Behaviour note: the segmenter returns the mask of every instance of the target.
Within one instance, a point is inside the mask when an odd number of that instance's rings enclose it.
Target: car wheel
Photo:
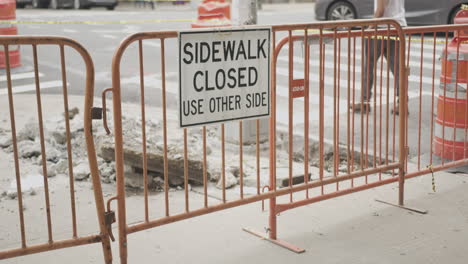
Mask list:
[[[326,19],[329,20],[348,20],[355,19],[357,16],[353,6],[347,2],[339,1],[340,2],[336,2],[330,6],[327,12]]]
[[[25,4],[16,3],[16,7],[19,8],[24,8],[25,6]]]
[[[50,0],[49,8],[52,9],[58,9],[58,5],[57,0]]]
[[[114,6],[110,6],[106,7],[108,11],[109,10],[114,10],[115,8],[115,4]]]

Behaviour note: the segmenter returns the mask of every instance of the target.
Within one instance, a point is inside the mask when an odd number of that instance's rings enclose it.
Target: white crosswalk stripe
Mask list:
[[[22,93],[31,91],[35,91],[37,85],[33,84],[26,84],[28,85],[23,85],[13,86],[13,92],[14,94],[18,93]],[[40,88],[41,90],[46,89],[61,87],[62,87],[62,81],[46,81],[40,83]],[[2,95],[6,95],[8,94],[8,90],[9,89],[5,88],[4,89],[0,89],[0,96]]]
[[[11,80],[20,80],[25,79],[34,78],[35,76],[34,72],[24,72],[26,73],[22,73],[12,74],[11,76]],[[0,81],[5,81],[7,80],[7,76],[6,75],[2,75],[1,77],[0,75]],[[43,74],[39,72],[39,77],[43,77],[44,76]]]
[[[36,90],[35,76],[35,72],[25,72],[19,73],[11,74],[12,88],[13,94],[29,92]],[[41,90],[62,87],[63,83],[61,80],[53,80],[47,81],[41,80],[39,86]],[[7,76],[3,74],[0,78],[0,82],[2,82],[2,87],[6,87]],[[8,95],[8,88],[2,88],[0,91],[0,96]],[[45,75],[39,72],[37,77],[44,77]]]

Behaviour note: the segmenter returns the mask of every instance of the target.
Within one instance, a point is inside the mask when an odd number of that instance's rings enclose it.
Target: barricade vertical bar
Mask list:
[[[387,47],[386,52],[387,50],[386,56],[387,60],[386,89],[386,95],[387,93],[386,100],[386,139],[386,143],[385,160],[386,160],[385,164],[388,165],[389,161],[389,129],[390,123],[389,125],[390,103],[390,90],[389,92],[390,86],[390,63],[387,62],[392,59],[390,56],[391,45],[390,44],[390,27],[388,24],[387,29],[387,36],[386,34],[387,40]]]
[[[442,115],[444,117],[442,121],[442,156],[441,154],[442,158],[441,157],[442,163],[442,167],[445,163],[445,159],[443,158],[445,151],[445,130],[446,122],[445,118],[446,98],[446,93],[447,85],[448,79],[447,81],[448,57],[448,30],[445,34],[445,51],[444,58],[444,74],[445,78],[444,83],[443,100]]]
[[[225,127],[223,122],[221,125],[221,144],[222,162],[222,166],[221,170],[222,176],[222,200],[224,204],[226,201],[226,184],[225,165]]]
[[[336,128],[336,139],[335,137],[336,144],[336,148],[335,153],[337,153],[336,158],[336,177],[340,176],[339,175],[339,169],[340,157],[339,144],[340,132],[339,134],[340,122],[340,88],[341,80],[340,82],[341,74],[341,38],[339,38],[338,41],[338,67],[337,72],[338,72],[337,93],[337,99],[336,97],[337,104],[336,113],[337,111]],[[339,188],[339,182],[337,182],[336,185],[336,189],[338,192]]]
[[[117,52],[114,57],[112,65],[113,79],[112,78],[113,86],[113,100],[114,122],[115,159],[116,163],[115,167],[116,173],[116,183],[117,195],[118,213],[119,244],[120,262],[122,264],[127,264],[127,258],[128,254],[127,249],[127,233],[125,195],[124,160],[123,149],[122,118],[122,113],[120,81],[120,62],[122,54]],[[92,100],[93,94],[89,94],[90,99],[86,100]],[[90,151],[88,147],[88,154]],[[89,111],[87,108],[85,111]]]
[[[63,43],[60,47],[61,64],[62,78],[62,85],[64,101],[64,106],[65,124],[66,132],[67,150],[68,164],[69,178],[70,192],[71,208],[72,218],[73,238],[77,238],[77,225],[76,218],[75,195],[74,183],[73,164],[72,149],[71,140],[69,111],[68,96],[67,86],[66,69],[64,49]]]
[[[310,67],[310,49],[308,41],[307,32],[308,32],[307,27],[304,31],[304,47],[305,51],[304,66],[304,142],[304,181],[306,185],[309,180],[309,89]],[[309,189],[306,189],[306,198],[309,198]]]
[[[407,81],[408,75],[406,74],[407,70],[402,66],[405,60],[405,46],[404,35],[400,32],[398,37],[399,41],[399,78],[400,95],[399,98],[400,102],[399,107],[399,113],[400,111],[399,120],[399,200],[399,205],[402,206],[404,205],[404,193],[405,171],[405,166],[407,158],[406,147],[406,141],[404,136],[406,131],[407,109],[407,98],[408,100]]]
[[[319,157],[322,157],[323,157],[324,153],[324,85],[325,63],[325,47],[323,41],[323,29],[324,28],[320,27],[320,37],[319,35],[320,43],[320,68],[319,70],[320,74],[319,95]],[[324,175],[324,160],[321,158],[319,160],[319,177],[321,181],[323,181]],[[322,184],[321,189],[321,194],[324,195],[324,187]]]
[[[9,47],[8,45],[4,45],[5,57],[6,68],[7,82],[8,93],[9,107],[11,128],[15,168],[16,184],[18,196],[18,210],[20,221],[21,238],[21,242],[22,248],[26,248],[26,241],[25,228],[23,206],[22,194],[21,179],[21,175],[20,171],[18,150],[16,132],[16,126],[14,108],[13,96],[12,85],[10,64]]]
[[[403,116],[404,115],[406,123],[405,125],[406,129],[404,135],[403,133],[405,140],[405,146],[404,150],[405,154],[405,172],[408,169],[407,158],[409,154],[408,137],[408,116],[408,112],[404,112]],[[407,85],[407,81],[409,77],[410,71],[410,65],[409,67],[411,48],[411,42],[412,34],[410,34],[408,40],[408,50],[406,67],[404,76],[405,84],[406,85]],[[406,97],[408,97],[408,94],[405,94]],[[407,98],[407,103],[409,99],[410,98]],[[407,105],[405,109],[409,108],[407,107]],[[401,98],[401,93],[400,96]]]
[[[361,145],[360,152],[361,150],[361,157],[360,162],[361,170],[364,170],[366,166],[365,165],[365,161],[364,157],[365,153],[364,144],[364,109],[363,105],[364,101],[364,93],[366,93],[366,85],[367,81],[365,79],[365,70],[366,72],[365,64],[366,58],[364,54],[366,53],[365,44],[366,39],[364,37],[364,27],[362,27],[361,30],[361,98],[360,104],[361,108],[360,115],[361,127],[360,132],[361,130],[361,135],[360,139]]]
[[[239,169],[240,173],[239,177],[240,181],[239,183],[240,187],[240,198],[242,199],[244,198],[244,194],[243,171],[243,132],[242,134],[243,128],[243,122],[241,121],[239,121]]]
[[[375,28],[374,38],[373,40],[374,44],[374,48],[373,53],[374,53],[373,60],[373,73],[374,78],[373,79],[372,86],[374,86],[374,105],[373,126],[373,136],[374,140],[373,145],[373,153],[374,159],[373,166],[377,168],[377,112],[378,114],[377,107],[377,71],[378,67],[377,62],[377,54],[378,48],[379,42],[378,44],[377,25]],[[371,86],[368,87],[370,93]],[[382,58],[381,61],[383,61]]]
[[[48,231],[48,239],[49,243],[53,243],[52,229],[52,225],[50,209],[50,204],[48,183],[46,159],[44,131],[43,124],[42,111],[42,107],[40,89],[39,73],[38,69],[37,46],[33,44],[33,52],[34,70],[35,76],[36,96],[38,116],[39,126],[39,132],[41,143],[42,170],[44,183],[44,193],[45,197],[46,211]]]
[[[467,125],[468,121],[468,104],[465,104],[464,127],[464,151],[463,158],[466,159],[466,153],[468,137],[468,129]],[[467,92],[465,95],[467,100],[468,100],[468,82],[465,88]]]
[[[94,67],[93,62],[88,52],[80,46],[75,48],[81,55],[86,65],[86,85],[84,117],[84,130],[88,159],[93,187],[93,191],[96,204],[96,209],[99,226],[101,244],[103,249],[104,263],[108,264],[112,264],[112,255],[109,232],[106,225],[105,214],[104,216],[105,208],[103,194],[95,150],[92,133],[92,122],[91,107],[86,106],[93,106],[94,86]],[[122,142],[121,112],[120,81],[120,69],[112,65],[113,73],[112,82],[115,89],[113,94],[114,98],[113,102],[114,106],[114,140]],[[125,241],[118,246],[124,249],[120,254],[124,257],[120,264],[126,264],[126,226],[125,203],[125,191],[122,196],[117,196],[118,201],[119,225],[119,229],[121,228],[120,220],[124,221],[121,229],[125,232],[119,234],[119,241]],[[122,144],[119,149],[117,143],[115,147],[116,173],[117,179],[122,186],[118,186],[117,195],[119,195],[119,187],[123,187],[123,155]],[[119,181],[118,172],[118,168],[120,173],[120,177],[122,181]],[[118,125],[116,128],[115,124],[120,124],[120,131]],[[118,97],[114,96],[118,90]],[[120,156],[116,153],[120,150]],[[118,164],[118,158],[122,158]],[[119,169],[117,164],[122,165]]]
[[[396,116],[394,113],[393,117],[393,137],[392,141],[393,147],[392,160],[395,160],[396,152]],[[393,111],[396,112],[397,102],[397,89],[400,89],[396,79],[394,76],[394,82],[393,103]],[[400,48],[396,44],[394,48],[394,53],[393,58],[394,56],[394,61],[399,61],[399,56],[397,57],[398,52]],[[394,63],[394,69],[393,73],[396,74],[399,69],[397,69],[397,65],[398,64]],[[394,175],[394,170],[392,170],[392,175]],[[400,62],[398,63],[399,67],[401,67]],[[403,136],[400,133],[399,137]],[[403,76],[398,77],[401,79],[402,77]],[[397,41],[403,41],[401,40],[397,39],[399,40]],[[402,52],[404,51],[399,51]]]
[[[433,162],[433,146],[434,126],[434,114],[435,84],[435,70],[436,54],[437,34],[438,33],[434,32],[433,37],[433,47],[432,66],[433,64],[432,71],[432,94],[431,111],[430,140],[430,160],[429,164],[431,165]],[[466,138],[465,140],[465,145],[466,143]],[[467,113],[466,110],[465,113]],[[468,103],[467,106],[468,108]]]
[[[380,61],[380,85],[379,94],[380,92],[379,101],[379,105],[380,103],[379,110],[379,158],[378,165],[382,165],[382,105],[383,77],[383,66],[384,50],[385,38],[382,34],[380,41],[381,46]],[[379,171],[379,182],[382,178],[382,175]],[[374,114],[377,114],[377,110],[376,108],[376,113]]]
[[[350,173],[351,166],[350,155],[351,157],[350,135],[351,121],[350,112],[351,90],[351,38],[350,33],[351,35],[351,28],[348,28],[347,43],[347,59],[348,57],[347,64],[348,64],[347,71],[347,173]],[[354,130],[353,133],[354,135]]]
[[[142,130],[142,149],[143,159],[142,159],[144,186],[144,207],[145,221],[148,222],[149,220],[148,197],[148,184],[147,161],[147,153],[146,126],[145,103],[145,89],[144,74],[143,51],[143,47],[142,40],[139,40],[138,43],[139,52],[140,82],[140,102],[141,106]]]
[[[289,151],[288,160],[289,186],[290,190],[291,190],[290,195],[290,202],[294,201],[293,200],[292,186],[293,184],[292,176],[293,172],[293,164],[292,160],[293,152],[293,104],[292,85],[294,77],[293,65],[294,61],[294,49],[292,37],[292,31],[288,29],[288,61],[289,59],[288,68],[289,75],[288,78],[288,110],[289,108],[288,115],[288,153]]]
[[[276,59],[273,59],[271,65],[271,105],[270,128],[270,180],[270,191],[276,191],[276,63],[277,65]],[[271,197],[269,200],[269,235],[270,239],[277,239],[277,222],[275,208],[276,210],[276,197]],[[276,51],[274,48],[276,44],[276,33],[274,30],[272,33],[272,40],[274,53],[276,58]]]
[[[208,206],[208,191],[207,184],[208,186],[207,167],[207,153],[206,130],[206,126],[203,126],[202,133],[203,131],[203,178],[204,198],[204,207],[207,208]]]
[[[167,126],[166,91],[166,86],[165,55],[165,38],[160,38],[161,46],[161,68],[162,94],[163,126],[163,130],[164,152],[164,180],[165,202],[165,212],[166,216],[169,216],[169,177],[168,172],[167,141]]]
[[[370,70],[371,56],[371,36],[368,36],[366,40],[367,46],[365,51],[366,53],[365,61],[367,62],[366,67],[366,87],[364,91],[366,92],[366,103],[369,105],[360,111],[364,112],[365,124],[365,135],[366,135],[364,139],[365,139],[365,168],[369,167],[368,163],[369,159],[369,117],[371,101],[370,94],[370,88],[371,90],[370,83],[371,74]],[[366,175],[365,178],[365,182],[367,185],[368,181],[368,175]]]
[[[464,119],[464,147],[463,158],[466,159],[466,153],[468,137],[468,129],[467,125],[468,121],[468,103],[465,104],[465,109],[464,114],[465,112]],[[468,100],[468,82],[466,85],[466,92],[465,94],[467,102]],[[432,157],[432,150],[431,152],[431,159]],[[432,165],[432,162],[431,163]]]
[[[337,73],[337,29],[335,26],[333,36],[333,69],[334,67],[333,76],[334,81],[333,84],[333,149],[334,153],[333,158],[333,176],[336,177],[338,176],[338,164],[339,154],[337,144],[337,128],[338,124],[337,119],[337,78],[338,80]],[[338,183],[336,183],[336,189],[338,189]]]
[[[421,132],[422,112],[422,83],[423,69],[424,49],[424,34],[421,34],[421,42],[420,65],[420,87],[419,103],[418,130],[418,170],[420,170],[421,156]]]
[[[454,122],[453,132],[452,155],[452,160],[456,160],[455,155],[456,151],[456,147],[455,142],[458,140],[456,140],[457,120],[457,110],[458,102],[457,104],[458,96],[458,90],[459,76],[458,72],[459,62],[459,57],[460,53],[459,52],[461,40],[457,41],[456,61],[455,76],[455,104],[453,116]],[[457,34],[458,36],[461,32],[457,30]],[[452,84],[453,82],[453,75],[452,78]],[[453,65],[452,67],[452,73],[453,71]]]
[[[187,128],[185,128],[183,129],[184,133],[184,183],[185,203],[185,210],[188,214],[189,210],[189,196],[188,173],[188,159],[187,140]]]
[[[354,110],[355,104],[356,86],[355,82],[356,78],[356,37],[353,37],[353,78],[352,76],[353,81],[352,104],[352,112],[353,110],[351,129],[353,131],[352,136],[352,145],[351,160],[352,164],[351,169],[353,172],[355,168],[355,158],[354,154],[355,150],[355,117]],[[351,187],[354,187],[354,179],[351,179]]]
[[[257,195],[261,194],[260,193],[260,134],[259,136],[260,130],[260,121],[258,118],[256,121],[256,166],[257,188]]]

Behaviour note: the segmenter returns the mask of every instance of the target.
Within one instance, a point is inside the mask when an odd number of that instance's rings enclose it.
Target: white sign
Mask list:
[[[262,28],[260,29],[247,29],[179,32],[179,70],[180,74],[179,89],[179,106],[180,126],[185,127],[243,119],[265,117],[270,115],[270,28]]]

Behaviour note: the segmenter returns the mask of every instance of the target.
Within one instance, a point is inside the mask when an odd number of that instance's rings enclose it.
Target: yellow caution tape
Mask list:
[[[0,24],[90,24],[88,25],[95,24],[130,24],[153,23],[160,23],[183,22],[193,22],[197,20],[193,19],[159,19],[157,20],[128,20],[94,21],[33,21],[11,20],[0,20]]]
[[[426,167],[430,170],[432,177],[432,188],[433,192],[436,192],[435,178],[434,175],[433,168],[432,164],[431,164]]]

